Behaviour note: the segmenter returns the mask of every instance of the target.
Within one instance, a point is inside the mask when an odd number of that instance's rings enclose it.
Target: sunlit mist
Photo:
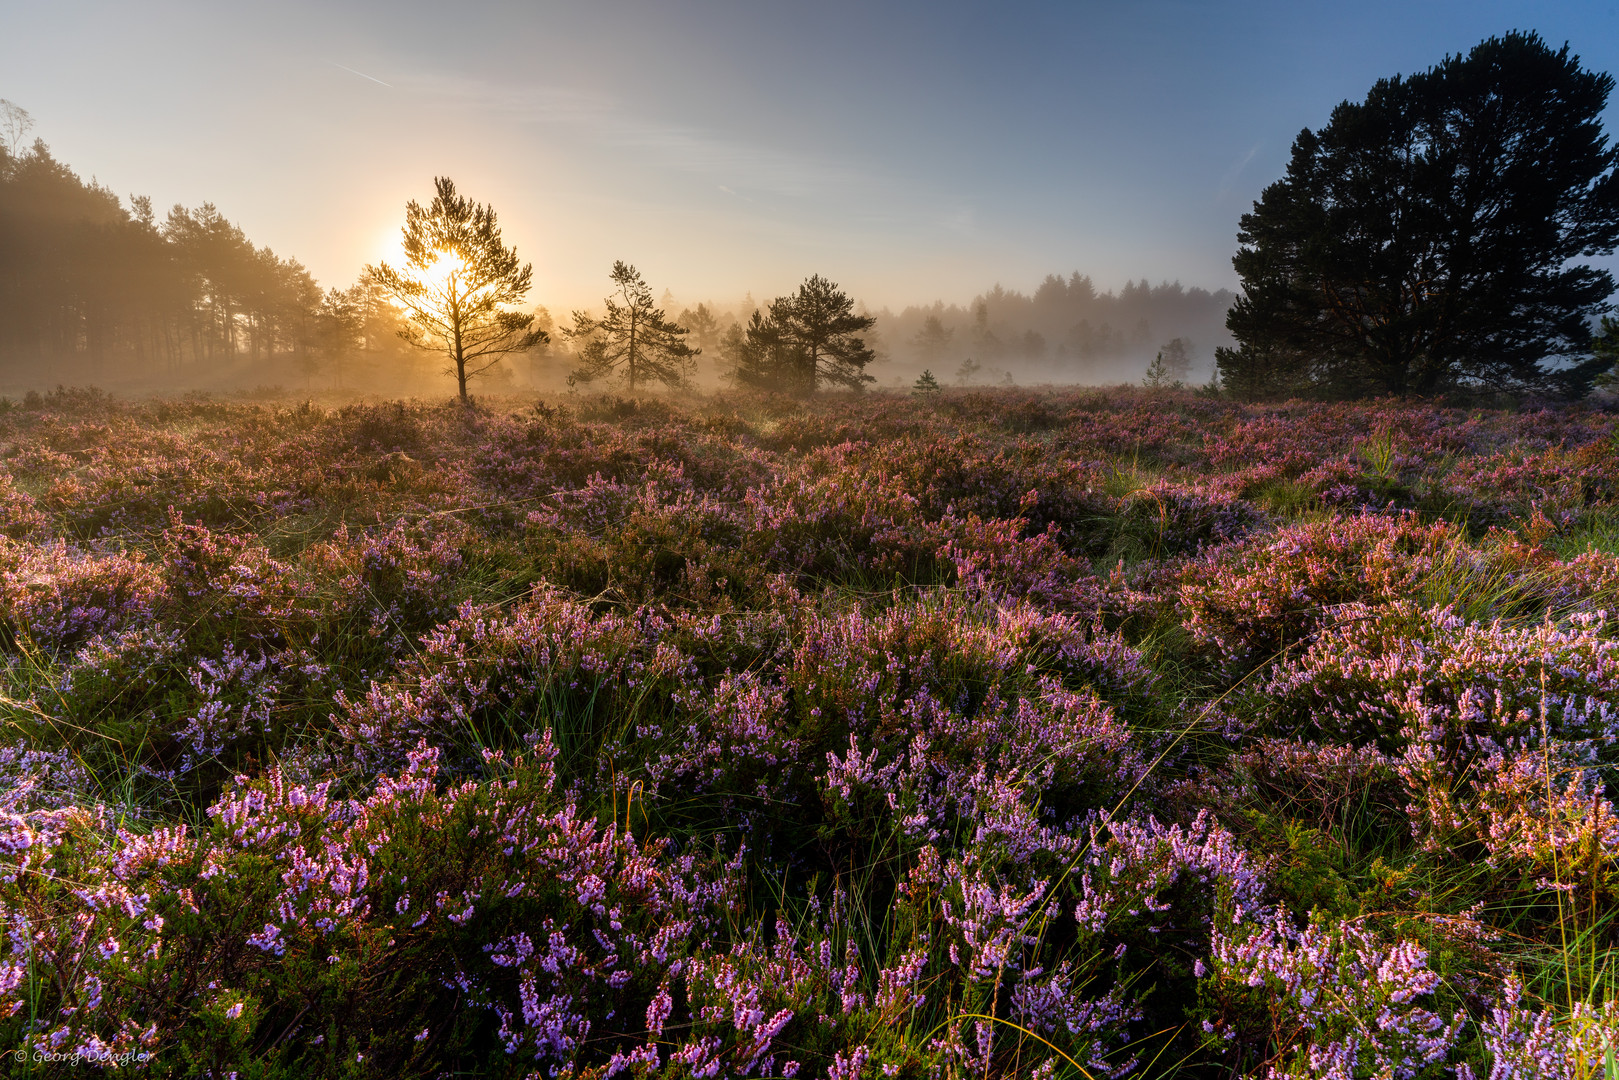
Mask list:
[[[702,308],[728,326],[819,273],[876,316],[878,383],[907,385],[926,365],[947,366],[948,381],[1104,381],[1141,378],[1141,370],[1170,341],[1183,338],[1193,359],[1189,377],[1206,375],[1237,283],[1231,264],[1237,218],[1285,167],[1290,138],[1389,72],[1412,71],[1515,24],[1569,42],[1591,69],[1619,69],[1619,25],[1611,14],[1580,5],[1407,5],[1388,0],[1328,11],[1271,1],[1251,5],[1241,20],[1220,9],[1167,1],[1115,6],[586,4],[515,12],[490,5],[463,5],[447,34],[438,8],[295,2],[249,11],[179,1],[160,15],[129,6],[1,5],[0,96],[26,110],[52,158],[132,213],[147,205],[161,231],[169,207],[212,208],[248,244],[308,273],[293,292],[352,291],[367,264],[401,265],[399,209],[436,175],[498,209],[507,240],[534,271],[527,303],[546,320],[601,309],[608,272],[620,259],[635,266],[673,317]],[[218,344],[186,337],[128,345],[144,355],[277,355],[290,347],[272,342],[264,315],[216,313]],[[118,381],[191,363],[85,366],[84,378]],[[44,376],[0,371],[0,388],[32,385]],[[318,383],[322,377],[264,371],[266,379]],[[444,266],[420,271],[444,287]]]

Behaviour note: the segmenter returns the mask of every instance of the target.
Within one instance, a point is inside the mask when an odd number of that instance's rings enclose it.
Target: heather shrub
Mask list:
[[[15,821],[10,849],[22,853],[21,869],[53,869],[68,880],[100,882],[93,898],[81,899],[68,887],[33,890],[21,908],[8,908],[10,934],[34,926],[35,948],[8,987],[10,1026],[22,1019],[33,1031],[13,1044],[111,1054],[146,1051],[160,1071],[231,1064],[251,1053],[262,1075],[307,1075],[310,1071],[385,1076],[449,1065],[520,1074],[536,1061],[575,1062],[591,1029],[620,1012],[642,1013],[662,982],[679,975],[693,946],[715,925],[728,887],[692,856],[659,859],[661,847],[597,825],[557,792],[543,739],[530,755],[490,761],[498,780],[436,788],[433,753],[425,750],[363,800],[338,801],[327,784],[295,785],[273,769],[261,782],[241,782],[215,806],[205,835],[178,828],[143,837],[57,816]],[[136,1013],[155,1021],[143,1028],[124,1018]]]
[[[71,745],[94,745],[99,734],[108,734],[119,741],[146,725],[156,725],[160,711],[167,706],[169,693],[184,683],[185,642],[179,633],[150,629],[96,636],[76,651],[69,662],[31,674],[43,680],[54,676],[48,694],[35,687],[34,701],[43,697],[54,708],[47,714],[69,722],[82,738],[66,740]]]
[[[1356,921],[1313,923],[1298,931],[1284,915],[1274,922],[1246,927],[1231,936],[1217,930],[1214,948],[1214,977],[1219,983],[1262,989],[1270,1015],[1272,1044],[1282,1047],[1293,1044],[1267,1072],[1270,1077],[1315,1077],[1390,1076],[1405,1080],[1431,1072],[1431,1067],[1446,1061],[1466,1022],[1462,1015],[1449,1016],[1430,1007],[1443,980],[1428,965],[1428,952],[1412,941],[1386,942]],[[1219,1038],[1239,1033],[1223,1018],[1203,1021],[1204,1031]]]
[[[307,579],[288,564],[272,558],[267,549],[247,536],[214,530],[203,524],[185,524],[173,513],[169,528],[162,533],[159,550],[169,597],[176,608],[176,621],[191,642],[202,648],[217,647],[231,637],[272,643],[282,641],[284,627],[306,614],[312,607],[313,591]]]
[[[429,529],[407,527],[403,523],[353,536],[344,528],[315,557],[327,577],[336,577],[336,588],[347,601],[350,611],[364,619],[367,634],[392,641],[395,651],[403,651],[412,640],[443,622],[454,612],[462,589],[457,577],[465,561],[461,548],[467,532],[452,520]]]
[[[591,772],[599,754],[642,719],[641,710],[667,711],[671,692],[694,673],[692,661],[664,643],[670,623],[657,617],[597,617],[586,605],[552,592],[540,592],[509,613],[464,605],[456,617],[422,639],[417,653],[398,663],[391,678],[371,681],[361,695],[338,691],[332,726],[358,760],[369,766],[397,762],[422,740],[437,749],[456,748],[460,756],[445,762],[458,768],[470,763],[485,748],[521,747],[527,738],[549,731],[565,753],[565,762]]]
[[[161,573],[138,554],[100,554],[63,545],[27,546],[0,540],[0,630],[19,648],[30,648],[52,653],[70,649],[95,635],[153,626],[166,593]]]
[[[89,779],[81,762],[68,750],[44,750],[31,748],[26,741],[20,740],[7,746],[0,746],[0,811],[21,815],[37,811],[54,811],[91,801]]]
[[[789,575],[807,586],[837,583],[882,587],[897,581],[934,584],[940,576],[935,547],[926,539],[925,520],[916,496],[861,470],[842,468],[842,446],[796,475],[785,477],[771,488],[750,490],[744,500],[750,551],[772,570]]]
[[[1407,516],[1391,518],[1364,514],[1349,518],[1334,518],[1282,529],[1277,535],[1216,548],[1183,569],[1178,598],[1183,622],[1198,644],[1209,650],[1228,671],[1245,671],[1274,658],[1282,649],[1306,640],[1327,610],[1350,601],[1377,602],[1405,596],[1452,553],[1458,538],[1446,525],[1424,525]]]
[[[27,538],[39,532],[47,523],[47,516],[37,509],[34,497],[27,492],[18,490],[12,477],[0,471],[0,535],[19,540]]]
[[[481,399],[474,405],[194,399],[141,402],[64,391],[0,414],[0,1046],[23,1048],[33,1075],[66,1075],[88,1065],[146,1075],[935,1078],[1208,1075],[1420,1078],[1596,1075],[1616,1038],[1610,987],[1619,868],[1615,419],[1590,410],[1471,410],[1413,402],[1247,404],[1174,392],[1041,390],[894,396]]]
[[[1523,986],[1515,980],[1507,980],[1500,1000],[1481,1023],[1483,1048],[1489,1072],[1465,1062],[1456,1068],[1460,1080],[1475,1080],[1480,1076],[1526,1075],[1559,1080],[1570,1080],[1604,1074],[1611,1069],[1615,1044],[1619,1042],[1619,1017],[1611,1000],[1596,1008],[1585,1002],[1575,1003],[1566,1018],[1549,1008],[1537,1010],[1523,1005]]]
[[[408,453],[421,450],[425,444],[426,436],[420,409],[410,407],[404,401],[380,405],[358,404],[342,407],[335,416],[344,442],[382,452]]]
[[[1109,563],[1121,559],[1132,562],[1186,555],[1210,546],[1236,541],[1253,531],[1267,516],[1253,505],[1218,492],[1207,492],[1158,481],[1145,486],[1129,485],[1080,549]]]
[[[1422,608],[1404,600],[1374,607],[1356,603],[1336,607],[1307,648],[1272,668],[1259,693],[1270,702],[1270,721],[1281,728],[1399,753],[1413,738],[1444,739],[1446,750],[1458,750],[1466,740],[1496,740],[1546,733],[1611,745],[1619,728],[1619,645],[1605,615],[1577,614],[1560,623],[1471,623],[1447,608]]]
[[[1028,521],[1022,518],[984,521],[972,513],[963,519],[950,512],[925,530],[935,545],[935,558],[954,569],[954,584],[967,593],[1010,602],[1027,599],[1057,611],[1097,611],[1105,604],[1101,587],[1089,566],[1063,551],[1059,527],[1052,523],[1044,532],[1030,537]]]
[[[1392,784],[1396,778],[1394,762],[1374,747],[1274,738],[1256,738],[1246,749],[1232,755],[1230,784],[1238,795],[1259,800],[1326,828],[1343,818],[1368,795]]]
[[[635,491],[594,479],[556,512],[529,512],[524,543],[544,580],[586,596],[607,597],[635,606],[661,603],[704,610],[743,608],[760,596],[765,568],[753,557],[763,538],[750,534],[735,512],[710,496],[668,492],[652,482]]]
[[[1619,816],[1591,760],[1578,746],[1550,745],[1537,749],[1522,744],[1490,753],[1477,762],[1468,824],[1487,849],[1490,864],[1518,870],[1540,887],[1572,888],[1577,900],[1611,902],[1619,882]]]

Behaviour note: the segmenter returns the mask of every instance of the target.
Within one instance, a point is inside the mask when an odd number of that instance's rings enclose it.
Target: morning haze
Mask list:
[[[299,4],[230,11],[184,3],[31,5],[0,3],[0,94],[33,123],[16,154],[42,138],[62,188],[31,195],[69,216],[151,215],[154,229],[169,240],[214,229],[239,260],[279,283],[240,299],[243,323],[213,340],[176,341],[177,327],[119,330],[121,341],[14,340],[0,383],[8,391],[74,377],[110,386],[279,384],[407,391],[432,387],[436,372],[380,343],[344,363],[317,361],[285,311],[329,289],[353,290],[365,265],[398,258],[403,205],[430,197],[437,176],[498,211],[505,241],[534,267],[526,302],[544,327],[601,307],[615,261],[633,263],[674,317],[701,309],[723,326],[823,273],[874,315],[877,384],[908,383],[925,365],[946,382],[1107,382],[1139,378],[1144,364],[1171,341],[1189,357],[1188,378],[1206,377],[1237,282],[1230,263],[1237,218],[1285,165],[1290,137],[1385,73],[1417,70],[1490,34],[1530,23],[1550,42],[1570,41],[1592,69],[1619,67],[1615,16],[1601,5],[1362,5],[1350,13],[1263,3],[1235,10],[1191,3],[963,5],[487,4],[458,9],[451,29],[437,5]],[[561,377],[542,348],[498,371],[519,386],[549,386]],[[698,384],[717,380],[715,338],[697,369]],[[59,356],[66,369],[21,362],[22,354]],[[86,196],[62,169],[106,193]]]
[[[1619,150],[1613,132],[1619,26],[1605,3],[749,2],[0,4],[0,1075],[312,1080],[1619,1080]]]

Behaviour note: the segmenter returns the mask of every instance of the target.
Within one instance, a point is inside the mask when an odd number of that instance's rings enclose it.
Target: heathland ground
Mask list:
[[[119,400],[74,390],[0,404],[0,1045],[21,1048],[17,1074],[68,1075],[90,1058],[177,1076],[1087,1076],[1275,1073],[1301,1076],[1598,1075],[1619,1028],[1611,1006],[1619,839],[1619,425],[1592,408],[1499,410],[1398,402],[1247,405],[1175,392],[1047,390],[904,396],[487,399],[467,407],[417,401],[331,405],[277,398]]]

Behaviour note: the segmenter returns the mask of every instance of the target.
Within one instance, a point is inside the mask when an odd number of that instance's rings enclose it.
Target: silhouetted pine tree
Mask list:
[[[412,346],[445,355],[456,377],[460,401],[468,401],[468,379],[489,372],[504,356],[549,340],[545,331],[533,327],[534,315],[507,309],[527,296],[532,276],[532,265],[519,263],[516,248],[505,248],[493,208],[458,195],[450,178],[435,178],[435,199],[425,208],[413,200],[407,204],[403,236],[406,265],[398,270],[384,263],[366,268],[367,277],[406,311],[408,320],[400,335]]]
[[[701,351],[686,344],[687,329],[670,320],[654,302],[651,291],[634,267],[617,260],[610,275],[619,292],[605,299],[606,314],[598,321],[581,312],[573,313],[574,325],[563,333],[579,346],[579,365],[569,377],[570,384],[596,381],[617,374],[632,392],[647,381],[657,381],[672,389],[684,385],[694,369],[694,359]]]
[[[1554,53],[1533,33],[1494,38],[1417,76],[1380,80],[1362,103],[1342,102],[1323,129],[1298,135],[1285,178],[1269,187],[1242,220],[1235,265],[1245,288],[1226,320],[1241,348],[1220,350],[1220,375],[1236,393],[1426,394],[1469,385],[1579,395],[1604,365],[1588,358],[1591,319],[1615,288],[1611,273],[1574,260],[1611,253],[1619,242],[1619,153],[1602,136],[1601,117],[1614,82],[1611,76],[1584,71],[1566,47]]]
[[[809,394],[824,385],[841,386],[857,390],[876,380],[863,370],[876,356],[862,336],[875,325],[875,317],[855,313],[853,300],[829,281],[816,274],[804,282],[795,294],[777,299],[770,306],[768,321],[782,343],[773,360],[780,368],[775,374],[780,387],[794,393]]]

